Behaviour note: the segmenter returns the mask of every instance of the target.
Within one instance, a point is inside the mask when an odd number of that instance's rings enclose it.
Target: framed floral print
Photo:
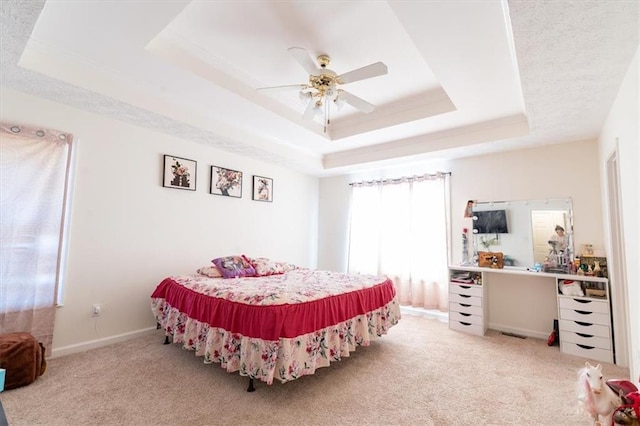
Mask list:
[[[196,182],[197,162],[195,161],[170,155],[164,155],[163,185],[164,187],[196,191]]]
[[[272,202],[273,200],[273,179],[265,177],[253,175],[253,200],[259,201]]]
[[[243,173],[239,171],[224,168],[216,166],[211,166],[211,172],[210,193],[212,194],[232,197],[241,198],[242,196]]]

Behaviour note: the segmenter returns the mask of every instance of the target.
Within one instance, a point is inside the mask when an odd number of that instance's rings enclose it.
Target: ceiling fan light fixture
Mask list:
[[[322,116],[324,113],[322,101],[322,99],[319,99],[315,104],[313,108],[315,116]]]
[[[336,90],[335,86],[330,86],[326,89],[325,94],[326,98],[331,99],[329,100],[334,100],[336,99],[338,95],[338,91]]]
[[[301,90],[299,93],[299,97],[301,102],[305,105],[307,105],[312,96],[312,93],[308,91]]]
[[[313,120],[316,115],[323,116],[324,130],[325,134],[330,123],[330,115],[333,103],[338,111],[347,103],[363,113],[370,113],[375,109],[374,105],[340,88],[341,85],[387,74],[388,70],[385,64],[381,62],[374,63],[339,75],[327,67],[330,63],[330,57],[324,54],[317,57],[317,64],[305,49],[300,47],[292,47],[288,49],[294,60],[306,70],[309,75],[308,83],[294,85],[276,86],[258,89],[261,90],[298,88],[300,101],[306,106],[302,118],[306,120]]]

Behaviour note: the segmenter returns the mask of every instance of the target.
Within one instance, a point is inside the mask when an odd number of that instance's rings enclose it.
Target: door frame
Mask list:
[[[630,356],[629,333],[630,320],[627,307],[628,295],[628,283],[626,273],[626,260],[624,246],[624,232],[623,228],[618,156],[618,142],[616,137],[616,147],[606,161],[607,204],[609,220],[609,230],[611,250],[611,255],[608,262],[610,286],[613,282],[612,301],[613,330],[615,349],[615,361],[617,365],[628,368]]]

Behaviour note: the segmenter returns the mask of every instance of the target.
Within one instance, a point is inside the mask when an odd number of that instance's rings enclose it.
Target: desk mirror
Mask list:
[[[475,255],[479,251],[489,251],[502,252],[505,257],[505,266],[524,268],[532,267],[536,263],[543,263],[546,257],[553,254],[558,254],[561,250],[567,258],[571,259],[575,252],[573,246],[573,231],[572,202],[571,198],[555,199],[475,202],[472,210],[473,224],[473,242]],[[563,228],[564,235],[560,232],[556,232],[557,227]]]

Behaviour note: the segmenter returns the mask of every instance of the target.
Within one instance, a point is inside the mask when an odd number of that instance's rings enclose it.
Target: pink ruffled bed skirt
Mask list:
[[[285,337],[273,340],[245,336],[239,333],[226,330],[192,318],[168,304],[165,298],[152,297],[152,312],[167,336],[171,337],[174,343],[181,343],[184,349],[193,350],[197,356],[204,356],[204,363],[219,363],[227,372],[235,372],[272,385],[274,378],[284,383],[306,375],[314,374],[315,370],[347,356],[359,346],[368,346],[372,340],[387,333],[390,328],[398,323],[401,317],[399,304],[394,294],[392,299],[382,307],[312,332],[289,338]]]

